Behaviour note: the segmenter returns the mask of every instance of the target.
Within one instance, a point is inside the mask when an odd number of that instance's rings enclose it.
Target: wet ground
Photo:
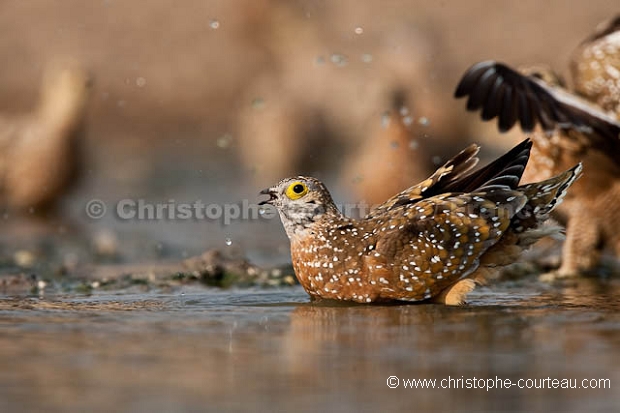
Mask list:
[[[117,411],[121,412],[265,411],[530,411],[552,412],[619,411],[620,397],[614,386],[619,382],[618,353],[620,346],[620,281],[586,279],[554,285],[542,284],[531,278],[506,282],[474,292],[467,307],[449,308],[437,305],[353,306],[311,304],[300,286],[277,289],[241,289],[223,290],[187,284],[166,292],[135,286],[121,292],[99,291],[67,295],[49,290],[43,295],[2,295],[0,301],[0,411]],[[438,387],[443,379],[546,379],[575,379],[578,387],[584,379],[610,379],[611,389],[479,389],[405,389],[405,379],[435,379]],[[391,389],[386,383],[390,375],[398,378],[399,387]]]

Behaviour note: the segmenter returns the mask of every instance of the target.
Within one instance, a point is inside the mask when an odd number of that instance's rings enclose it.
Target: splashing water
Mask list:
[[[222,149],[226,149],[227,148],[231,145],[232,141],[232,135],[228,133],[225,134],[217,138],[217,146]]]

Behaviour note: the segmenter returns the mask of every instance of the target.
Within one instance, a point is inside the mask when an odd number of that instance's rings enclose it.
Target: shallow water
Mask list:
[[[311,304],[300,287],[277,290],[214,290],[190,286],[172,294],[97,293],[91,296],[2,297],[0,305],[0,411],[123,411],[142,412],[165,411],[386,411],[543,411],[548,412],[617,411],[620,406],[618,358],[620,343],[620,282],[583,280],[549,287],[533,281],[507,282],[472,293],[469,306],[450,308],[437,305],[367,306]],[[611,389],[404,389],[404,379],[437,379],[436,386],[447,377],[469,379],[569,379],[611,379]],[[388,376],[398,376],[400,386],[391,390],[387,385]]]

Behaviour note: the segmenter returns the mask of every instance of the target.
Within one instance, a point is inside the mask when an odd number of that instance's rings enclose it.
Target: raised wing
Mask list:
[[[402,191],[371,211],[365,218],[372,218],[403,204],[409,204],[436,194],[446,192],[442,189],[447,185],[449,185],[466,175],[470,170],[476,166],[479,161],[477,157],[480,148],[476,145],[470,145],[438,169],[428,178],[420,183]]]
[[[445,185],[444,192],[464,193],[478,191],[488,191],[492,189],[516,189],[518,186],[529,159],[532,143],[530,139],[526,139],[517,145],[505,154],[486,166],[467,175]]]
[[[566,130],[577,130],[586,136],[591,142],[592,146],[620,157],[620,122],[605,113],[596,106],[561,88],[552,86],[534,76],[526,76],[501,63],[493,61],[484,61],[474,65],[466,71],[455,92],[455,98],[468,96],[467,107],[469,111],[482,110],[481,118],[486,121],[497,117],[499,131],[504,132],[512,128],[518,121],[524,132],[531,132],[538,123],[549,134],[558,128]]]
[[[429,178],[421,183],[401,192],[370,212],[366,218],[375,218],[395,208],[403,207],[437,195],[452,193],[463,193],[497,188],[506,189],[513,189],[517,187],[528,161],[532,143],[528,138],[516,146],[504,155],[488,165],[474,172],[470,172],[479,160],[476,156],[479,148],[473,145],[464,150],[441,167]]]

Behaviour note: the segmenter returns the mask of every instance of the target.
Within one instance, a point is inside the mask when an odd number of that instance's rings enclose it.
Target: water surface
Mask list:
[[[558,286],[505,282],[490,289],[484,287],[470,296],[470,305],[455,308],[433,305],[376,306],[310,304],[301,287],[273,290],[214,290],[189,286],[170,294],[101,292],[91,296],[2,297],[0,305],[0,411],[117,411],[122,412],[197,411],[440,411],[539,411],[552,412],[619,411],[620,397],[614,387],[619,382],[620,315],[619,282],[583,280]],[[404,389],[404,379],[450,379],[539,379],[548,377],[560,379],[611,379],[612,389]],[[399,387],[392,389],[387,386],[388,376],[398,376]]]

